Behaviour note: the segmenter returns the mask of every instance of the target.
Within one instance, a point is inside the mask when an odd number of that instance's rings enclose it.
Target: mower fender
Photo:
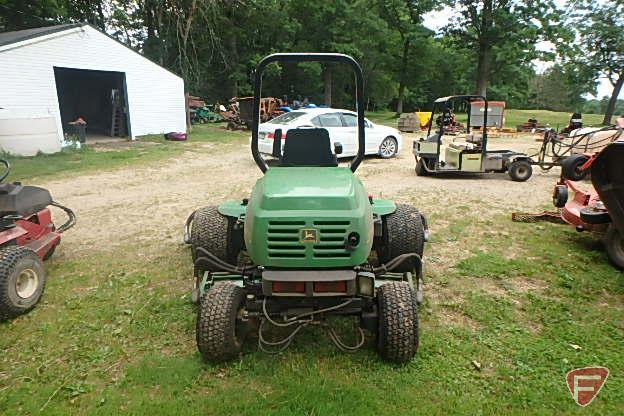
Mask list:
[[[383,199],[372,199],[372,206],[373,214],[380,216],[387,215],[393,213],[396,209],[396,205],[394,201]]]
[[[239,200],[230,200],[226,201],[218,206],[218,212],[225,216],[235,218],[239,218],[243,217],[246,212],[247,205],[243,201]]]

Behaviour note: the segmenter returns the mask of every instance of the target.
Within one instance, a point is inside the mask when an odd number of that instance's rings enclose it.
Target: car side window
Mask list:
[[[312,119],[311,120],[312,125],[316,127],[322,127],[321,121],[320,120],[320,116],[317,116]]]
[[[328,114],[323,114],[318,116],[320,122],[322,127],[343,127],[342,119],[341,118],[339,113],[330,113]]]
[[[357,118],[355,115],[347,113],[343,113],[342,116],[345,123],[346,127],[357,127]]]

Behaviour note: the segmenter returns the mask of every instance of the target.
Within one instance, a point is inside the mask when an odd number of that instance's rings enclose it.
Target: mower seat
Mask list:
[[[0,185],[0,216],[11,215],[18,215],[27,217],[45,208],[53,202],[51,195],[47,189],[34,186],[25,186],[18,184],[5,183]]]
[[[292,129],[288,131],[287,139],[285,141],[283,153],[280,163],[281,166],[308,166],[331,167],[338,166],[337,158],[331,149],[331,142],[328,131],[322,128],[302,128],[298,129]]]

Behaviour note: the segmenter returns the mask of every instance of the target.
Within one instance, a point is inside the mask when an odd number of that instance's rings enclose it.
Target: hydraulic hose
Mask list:
[[[67,214],[68,218],[68,220],[63,224],[56,229],[57,232],[62,233],[73,227],[76,223],[76,217],[74,212],[70,209],[54,201],[50,204],[62,210]]]

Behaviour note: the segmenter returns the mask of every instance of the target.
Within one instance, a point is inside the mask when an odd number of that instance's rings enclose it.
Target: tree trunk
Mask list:
[[[324,70],[324,103],[327,107],[331,107],[332,101],[332,65],[326,64]]]
[[[396,112],[397,117],[401,115],[403,111],[403,103],[405,95],[407,73],[409,52],[411,44],[409,39],[405,39],[403,47],[403,52],[401,64],[401,72],[399,78],[400,79],[399,84],[398,96]]]
[[[479,49],[478,54],[476,87],[476,94],[486,97],[488,84],[490,76],[491,64],[491,57],[492,43],[490,37],[493,24],[493,6],[491,0],[485,0],[483,3],[483,8],[481,12],[480,26],[478,44]]]
[[[605,114],[603,121],[603,125],[611,125],[611,120],[613,116],[617,102],[618,97],[621,91],[624,84],[624,73],[621,74],[616,82],[606,109]]]

